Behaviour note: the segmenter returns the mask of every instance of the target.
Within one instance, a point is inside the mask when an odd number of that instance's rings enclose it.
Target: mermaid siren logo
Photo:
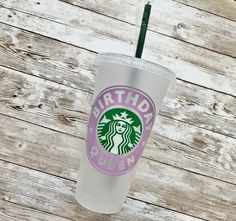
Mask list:
[[[142,127],[141,122],[138,116],[130,111],[122,108],[116,108],[108,111],[103,115],[98,125],[98,137],[101,144],[103,148],[104,148],[109,152],[115,154],[125,154],[133,150],[137,145],[140,139],[142,131]]]
[[[154,104],[150,97],[138,89],[126,86],[113,86],[102,91],[96,98],[92,106],[88,127],[86,143],[86,150],[88,158],[92,165],[98,170],[106,175],[117,176],[129,172],[135,166],[139,159],[146,144],[152,128],[155,118],[156,112]]]

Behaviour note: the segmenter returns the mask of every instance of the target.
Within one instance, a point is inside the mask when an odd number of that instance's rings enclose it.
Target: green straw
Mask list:
[[[136,50],[135,57],[140,58],[141,58],[145,41],[147,29],[148,28],[148,24],[151,11],[151,6],[149,1],[145,4],[142,20],[142,22],[139,35],[138,42]]]

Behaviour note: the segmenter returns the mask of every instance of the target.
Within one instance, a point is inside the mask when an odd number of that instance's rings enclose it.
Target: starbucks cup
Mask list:
[[[149,136],[157,114],[170,83],[175,78],[175,74],[169,70],[157,64],[137,58],[119,54],[107,53],[97,55],[96,61],[98,69],[97,72],[94,96],[87,131],[86,143],[81,161],[75,196],[77,201],[83,206],[91,210],[102,213],[115,213],[120,210],[127,194],[129,190],[136,166],[140,158]]]

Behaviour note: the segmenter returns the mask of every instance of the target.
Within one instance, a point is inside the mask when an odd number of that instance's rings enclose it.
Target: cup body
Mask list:
[[[130,187],[135,171],[136,166],[147,142],[157,114],[170,83],[175,78],[175,74],[169,70],[159,65],[140,59],[120,54],[106,53],[104,54],[99,54],[96,59],[97,67],[97,75],[95,81],[95,89],[87,132],[86,143],[81,161],[75,196],[77,201],[83,206],[91,210],[102,213],[115,213],[120,210]]]

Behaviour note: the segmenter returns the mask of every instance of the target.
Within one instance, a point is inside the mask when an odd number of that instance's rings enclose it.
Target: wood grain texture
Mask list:
[[[205,12],[182,4],[179,4],[178,1],[166,0],[164,1],[160,0],[156,0],[152,8],[152,15],[150,19],[149,29],[159,33],[173,37],[182,41],[184,41],[215,51],[235,57],[236,57],[236,48],[234,39],[236,27],[234,22]],[[79,0],[62,0],[64,1],[96,12],[107,16],[134,24],[135,24],[135,16],[137,9],[137,0],[131,0],[127,1],[123,0],[113,0],[109,1],[103,0],[95,1],[91,0],[87,1]],[[222,9],[227,11],[227,8],[229,8],[233,5],[236,9],[234,1],[221,2]],[[138,13],[142,13],[141,5]],[[197,1],[193,4],[198,5],[200,1]],[[208,5],[212,5],[212,3]],[[231,9],[232,13],[233,9]]]
[[[95,70],[94,61],[96,53],[104,51],[132,54],[134,45],[134,18],[136,0],[106,1],[102,0],[92,1],[71,0],[9,1],[0,0],[0,189],[0,221],[49,221],[53,220],[64,221],[76,220],[94,221],[156,220],[183,221],[236,221],[236,199],[236,79],[235,74],[236,40],[236,25],[233,13],[234,5],[229,0],[215,1],[215,7],[211,0],[206,3],[200,0],[157,0],[153,10],[144,58],[161,64],[170,68],[177,73],[178,79],[175,85],[171,86],[142,157],[129,195],[121,212],[115,215],[99,215],[81,207],[74,199],[74,192],[84,140],[94,85]]]
[[[24,206],[9,202],[10,201],[1,200],[0,198],[0,220],[3,221],[69,221],[71,220],[67,219],[48,213],[34,209]],[[27,205],[30,206],[32,205]]]
[[[75,183],[76,182],[67,180],[36,171],[25,168],[15,165],[0,161],[0,170],[2,175],[0,178],[0,198],[5,201],[16,203],[26,207],[26,214],[28,211],[27,206],[37,210],[43,211],[41,218],[46,217],[45,219],[48,220],[44,212],[51,213],[66,219],[57,219],[62,221],[69,219],[73,220],[94,221],[120,221],[135,220],[140,221],[147,220],[149,221],[154,220],[167,221],[165,220],[188,221],[198,221],[203,220],[196,218],[173,211],[143,202],[127,198],[121,211],[114,215],[103,215],[89,211],[81,207],[76,201],[74,197]],[[13,212],[18,216],[22,216],[22,209],[16,208],[19,209]],[[5,213],[12,213],[10,210],[10,212],[6,211]],[[33,213],[32,218],[35,217]],[[17,214],[18,210],[20,214]]]
[[[81,157],[82,149],[84,146],[84,139],[62,133],[25,122],[7,117],[1,114],[0,144],[1,146],[0,159],[28,167],[58,176],[67,178],[68,179],[75,179],[77,178],[79,162]]]
[[[36,124],[79,137],[83,139],[85,136],[88,117],[92,96],[90,93],[73,89],[69,87],[28,75],[6,68],[0,68],[2,77],[0,94],[2,98],[1,100],[0,113]],[[153,146],[153,151],[147,155],[153,159],[213,177],[229,182],[235,183],[236,178],[234,172],[236,164],[235,153],[235,139],[223,135],[178,121],[160,115],[160,122],[156,121],[153,134],[153,142],[149,145]],[[160,146],[159,141],[161,144],[162,154],[167,156],[163,158],[156,154],[156,147]]]
[[[185,213],[191,214],[209,220],[221,221],[225,220],[230,221],[235,221],[235,193],[236,189],[234,185],[227,184],[219,181],[214,182],[209,178],[194,174],[187,173],[169,166],[161,164],[148,160],[143,159],[140,163],[139,169],[138,169],[129,195],[134,198],[145,200],[146,202],[155,204]],[[1,195],[1,199],[27,206],[30,205],[36,209],[52,213],[56,215],[71,219],[78,219],[82,216],[90,217],[93,213],[83,209],[76,203],[73,195],[75,186],[73,181],[67,180],[49,175],[41,172],[35,171],[4,162],[0,162],[0,170],[2,175],[0,179],[1,187],[0,186]],[[132,220],[155,220],[155,218],[162,220],[161,216],[159,217],[158,213],[161,209],[146,203],[139,203],[141,202],[127,200],[122,212],[116,215],[123,220],[131,220],[126,217],[131,218],[132,213]],[[96,214],[96,217],[99,221],[103,217]],[[116,220],[113,216],[110,220]],[[178,221],[178,213],[174,213],[176,214]],[[183,216],[180,220],[185,220]]]
[[[32,75],[87,92],[90,94],[94,91],[94,75],[95,77],[94,65],[95,53],[91,52],[41,36],[14,28],[0,23],[0,45],[1,49],[0,60],[0,64],[20,71]],[[177,80],[175,85],[170,88],[160,112],[161,115],[172,118],[206,129],[232,137],[236,138],[236,131],[235,127],[236,121],[236,98],[224,95],[220,93]]]
[[[0,141],[1,147],[1,151],[0,158],[26,166],[31,165],[32,168],[40,170],[70,179],[76,177],[77,160],[80,158],[79,151],[84,145],[84,137],[86,129],[86,123],[83,122],[83,117],[78,114],[74,117],[74,122],[70,122],[70,117],[66,114],[61,123],[61,118],[53,121],[49,118],[47,113],[36,114],[32,115],[32,119],[30,119],[30,111],[22,110],[18,109],[15,114],[8,115],[36,123],[40,125],[50,127],[68,134],[73,133],[79,137],[71,136],[51,130],[45,130],[38,126],[30,124],[26,127],[24,122],[17,121],[1,116],[1,137]],[[162,117],[160,125],[158,121],[156,127],[143,154],[144,157],[191,171],[223,180],[228,182],[235,183],[236,178],[235,173],[235,140],[230,140],[225,137],[217,135],[211,132],[205,133],[200,131],[196,128],[188,127],[178,122],[174,122]],[[62,161],[67,163],[67,154],[70,158],[70,167],[64,169],[60,162]],[[24,117],[28,111],[28,118]],[[43,102],[44,108],[48,106]],[[40,162],[37,161],[40,155]],[[1,108],[1,113],[5,112]],[[69,152],[65,155],[65,151]]]
[[[230,20],[236,21],[236,12],[235,14],[236,8],[236,4],[234,0],[206,0],[208,1],[202,0],[174,0],[177,2],[185,4],[211,13],[221,16],[225,18],[232,19]]]
[[[117,52],[127,54],[132,54],[133,48],[133,42],[135,29],[133,25],[100,15],[62,2],[56,1],[51,2],[54,7],[47,7],[50,1],[45,1],[43,7],[43,1],[40,7],[35,3],[34,5],[31,1],[21,1],[18,8],[27,12],[23,13],[12,9],[0,8],[0,18],[2,22],[62,41],[98,52]],[[168,67],[177,73],[177,77],[183,80],[235,96],[236,92],[235,65],[235,59],[201,48],[186,43],[154,32],[148,32],[147,39],[146,50],[144,53],[143,58],[153,61]],[[20,8],[24,3],[29,6]],[[235,44],[229,44],[232,49]],[[2,0],[1,5],[5,4]]]

